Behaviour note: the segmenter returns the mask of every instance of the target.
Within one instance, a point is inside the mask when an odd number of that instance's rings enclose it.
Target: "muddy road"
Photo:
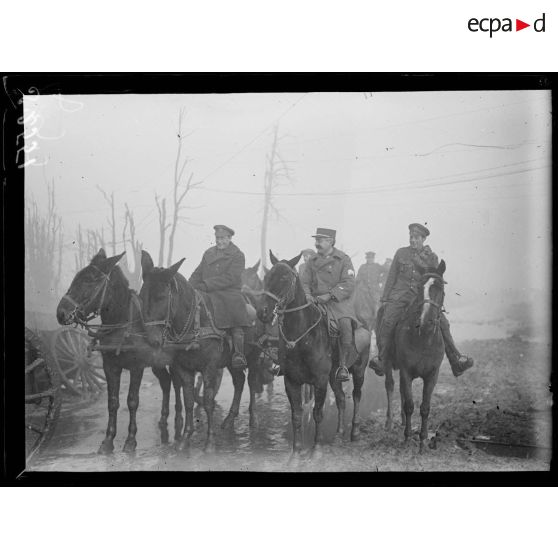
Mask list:
[[[104,435],[107,417],[105,392],[95,400],[78,401],[69,397],[65,399],[54,437],[48,446],[27,465],[30,471],[194,471],[199,470],[272,471],[479,471],[548,470],[550,465],[551,427],[550,354],[549,345],[526,341],[518,337],[503,338],[462,342],[462,349],[475,357],[476,366],[456,380],[445,361],[433,396],[428,447],[421,456],[418,452],[419,407],[422,382],[414,381],[415,411],[413,418],[413,440],[405,447],[399,416],[399,400],[395,405],[395,426],[390,432],[385,430],[385,393],[383,381],[368,370],[361,408],[361,439],[353,443],[349,441],[352,407],[350,382],[345,385],[347,400],[345,440],[335,440],[336,408],[332,395],[328,393],[324,423],[324,447],[319,455],[305,451],[297,461],[290,460],[291,434],[290,409],[281,378],[276,379],[271,390],[264,391],[258,400],[259,425],[251,429],[248,424],[248,390],[246,385],[234,431],[221,430],[220,425],[233,398],[231,376],[225,371],[216,406],[216,451],[208,454],[203,451],[206,423],[204,409],[196,407],[195,416],[197,424],[190,453],[178,454],[172,444],[162,444],[158,424],[162,395],[157,380],[148,368],[145,372],[138,413],[138,446],[134,456],[121,452],[127,434],[128,416],[126,405],[128,373],[123,373],[115,451],[110,457],[96,454]],[[305,446],[310,448],[314,430],[309,404],[305,410],[304,430]],[[173,438],[174,407],[170,407],[169,432]]]

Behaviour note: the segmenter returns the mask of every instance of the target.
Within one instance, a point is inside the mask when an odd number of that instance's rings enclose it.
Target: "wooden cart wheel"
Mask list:
[[[90,338],[84,331],[71,327],[64,327],[54,332],[51,341],[51,352],[62,382],[69,393],[82,397],[103,390],[105,381],[102,365],[102,356],[97,352],[89,351]]]
[[[60,379],[48,347],[39,335],[25,327],[25,366],[26,454],[27,460],[42,447],[46,445],[52,436],[60,411],[62,397]]]

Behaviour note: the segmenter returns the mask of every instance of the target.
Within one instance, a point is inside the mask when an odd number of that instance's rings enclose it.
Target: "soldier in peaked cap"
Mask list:
[[[245,267],[245,256],[231,240],[234,230],[224,225],[214,225],[216,245],[206,250],[199,265],[190,277],[190,284],[196,289],[207,292],[213,306],[215,323],[218,328],[229,330],[233,340],[234,351],[231,366],[235,368],[245,368],[247,365],[244,353],[244,328],[251,325],[246,306],[241,290],[241,275]]]
[[[350,257],[335,247],[336,231],[331,229],[318,228],[314,236],[317,253],[310,256],[307,262],[300,279],[308,300],[326,305],[339,325],[340,335],[339,366],[336,372],[337,379],[344,382],[350,378],[349,372],[346,364],[351,353],[353,341],[353,322],[358,323],[352,303],[352,296],[355,286],[355,273]]]
[[[404,311],[417,295],[419,286],[422,276],[426,269],[438,266],[438,257],[424,241],[430,232],[425,226],[419,223],[411,223],[409,227],[409,246],[398,249],[393,259],[380,302],[382,303],[381,314],[378,318],[376,329],[377,346],[379,354],[371,359],[369,366],[375,370],[378,375],[384,376],[383,364],[388,354],[395,328]],[[473,359],[459,352],[451,335],[448,320],[442,312],[440,320],[440,327],[445,345],[445,351],[451,366],[453,374],[457,377],[474,364]]]

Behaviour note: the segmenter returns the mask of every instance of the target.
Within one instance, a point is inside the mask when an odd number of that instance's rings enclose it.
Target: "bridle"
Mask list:
[[[167,341],[178,343],[183,339],[193,325],[197,307],[204,300],[194,288],[194,299],[189,313],[184,326],[181,331],[177,334],[172,325],[175,315],[172,304],[172,285],[174,284],[176,292],[178,293],[178,285],[175,277],[172,278],[172,284],[170,281],[168,285],[167,308],[167,312],[164,320],[156,320],[144,322],[144,326],[163,326],[162,335],[163,344]]]
[[[441,314],[446,312],[446,311],[443,305],[444,294],[442,289],[442,301],[443,302],[439,303],[433,300],[429,297],[425,298],[418,303],[419,315],[422,313],[422,309],[426,303],[436,308],[437,314],[433,321],[436,328],[439,326],[440,318]],[[424,274],[422,278],[433,278],[439,281],[443,284],[447,284],[440,275],[432,273]]]
[[[297,274],[287,263],[279,262],[275,265],[283,265],[291,273],[291,281],[289,286],[281,297],[265,289],[260,292],[276,302],[273,312],[274,317],[273,322],[277,319],[279,332],[281,337],[285,342],[288,349],[293,349],[299,341],[311,332],[314,328],[318,326],[322,319],[322,313],[315,303],[309,301],[305,304],[292,308],[287,308],[288,304],[292,303],[295,297]],[[300,311],[308,307],[317,310],[319,315],[317,321],[310,326],[304,333],[294,340],[288,340],[283,330],[283,320],[285,314]]]
[[[79,303],[72,298],[68,293],[64,294],[62,298],[68,300],[74,307],[69,316],[70,321],[79,325],[85,325],[90,321],[99,315],[105,299],[108,286],[113,268],[106,274],[96,266],[90,263],[90,267],[92,267],[102,275],[102,279],[90,298],[84,303]],[[100,300],[96,308],[85,314],[87,307],[93,304],[100,292],[101,294]]]

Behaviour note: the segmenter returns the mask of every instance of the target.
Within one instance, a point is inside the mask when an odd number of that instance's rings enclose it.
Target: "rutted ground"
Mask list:
[[[161,444],[157,425],[162,395],[155,377],[147,370],[140,394],[140,408],[138,412],[138,448],[134,457],[120,452],[126,436],[128,415],[126,405],[127,373],[124,373],[115,454],[108,457],[95,454],[106,429],[106,396],[87,402],[65,401],[57,429],[50,446],[29,465],[29,470],[53,471],[156,470],[353,471],[474,471],[549,470],[549,450],[494,444],[479,445],[460,440],[466,438],[526,446],[549,447],[551,434],[550,347],[517,338],[469,341],[461,344],[463,350],[475,358],[476,366],[456,381],[445,361],[433,396],[430,420],[430,445],[422,456],[418,454],[418,432],[405,447],[399,417],[399,401],[395,406],[395,426],[391,432],[384,430],[385,394],[382,380],[368,372],[363,395],[361,438],[358,442],[343,441],[334,441],[336,409],[329,398],[326,413],[322,455],[312,455],[306,450],[297,462],[290,461],[290,410],[281,379],[276,380],[273,393],[263,393],[258,402],[260,425],[252,430],[248,426],[247,405],[247,385],[234,432],[221,431],[219,427],[231,401],[231,378],[226,371],[216,409],[217,448],[215,454],[205,454],[202,450],[205,433],[204,410],[196,410],[198,425],[189,455],[177,454],[171,446]],[[413,430],[418,429],[421,382],[414,381],[415,407]],[[305,416],[305,440],[308,448],[312,439],[313,427],[309,407]],[[347,384],[348,402],[345,422],[349,427],[352,411],[350,388]],[[169,430],[173,435],[171,411]]]

